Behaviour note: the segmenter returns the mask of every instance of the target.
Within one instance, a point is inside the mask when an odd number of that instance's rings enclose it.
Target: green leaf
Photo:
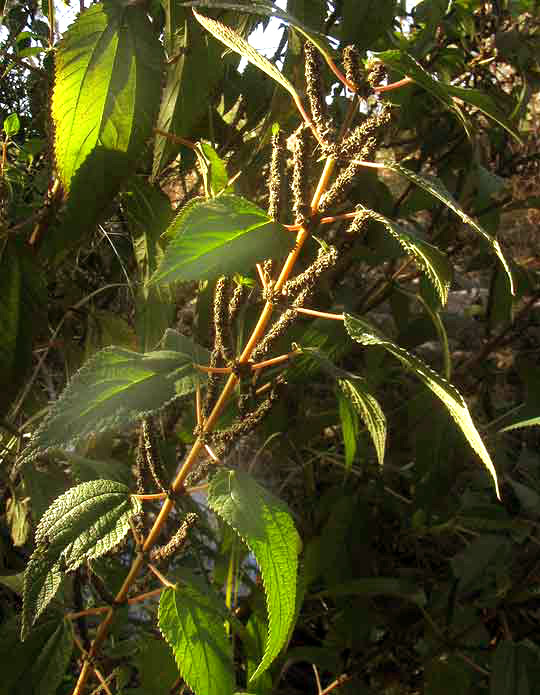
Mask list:
[[[307,26],[290,13],[273,4],[267,4],[263,2],[250,2],[248,5],[220,0],[192,0],[184,4],[194,7],[198,6],[229,9],[243,12],[263,15],[272,18],[279,19],[287,25],[291,25],[308,40],[312,41],[327,61],[335,53],[329,44],[326,36],[312,28]]]
[[[180,588],[167,588],[162,592],[159,605],[158,622],[160,630],[173,651],[174,656],[181,675],[191,690],[198,694],[211,695],[232,695],[234,688],[234,676],[232,646],[228,639],[224,626],[225,610],[210,590],[202,592],[194,586],[183,583]]]
[[[0,344],[0,409],[5,410],[23,383],[32,364],[33,337],[46,317],[45,301],[46,289],[42,271],[27,251],[16,243],[8,243],[0,253],[0,333],[2,337]]]
[[[435,290],[442,305],[446,304],[452,277],[452,269],[446,255],[434,246],[418,237],[412,232],[405,229],[404,227],[376,212],[363,208],[370,217],[384,225],[388,232],[395,238],[408,254],[412,255],[419,266],[425,271]]]
[[[225,191],[229,179],[225,162],[219,156],[210,143],[206,142],[200,142],[199,146],[206,163],[206,170],[203,175],[207,181],[207,188],[213,197],[224,191],[228,193],[232,193],[232,187]]]
[[[65,34],[56,52],[55,67],[55,85],[52,100],[52,114],[55,125],[55,149],[57,169],[64,188],[69,192],[75,174],[96,150],[126,155],[130,160],[140,155],[140,150],[151,130],[159,97],[161,64],[161,47],[142,8],[124,6],[110,0],[105,0],[81,13]],[[106,156],[99,160],[100,170],[92,173],[108,178],[111,172],[106,169],[109,162]]]
[[[68,198],[59,227],[46,237],[41,252],[48,259],[60,260],[69,250],[93,231],[98,221],[108,210],[112,200],[126,179],[131,175],[145,148],[146,141],[151,134],[160,99],[161,87],[162,47],[143,7],[111,0],[104,0],[81,13],[65,34],[55,53],[55,84],[52,99],[52,115],[54,123],[56,164],[60,180]]]
[[[346,0],[343,4],[343,20],[341,24],[341,30],[343,44],[352,43],[360,50],[374,47],[379,38],[392,29],[396,6],[396,0]]]
[[[345,397],[341,390],[337,390],[337,395],[339,412],[345,450],[345,467],[347,471],[350,471],[356,455],[357,445],[357,441],[359,430],[359,418],[356,410],[352,405],[349,399]]]
[[[477,222],[462,209],[452,195],[446,188],[441,180],[434,176],[420,175],[414,172],[398,163],[389,163],[385,162],[382,166],[404,176],[421,188],[437,198],[457,215],[466,224],[470,226],[484,238],[489,244],[495,253],[505,270],[509,280],[512,296],[515,292],[511,270],[502,252],[499,242],[493,237]]]
[[[169,60],[174,62],[167,65],[166,80],[156,127],[163,131],[189,138],[199,125],[201,118],[205,116],[213,90],[222,77],[224,65],[221,54],[221,45],[208,39],[208,35],[184,8],[180,8],[175,0],[165,2],[167,49]],[[178,152],[182,146],[157,133],[154,148],[153,175],[155,178]]]
[[[8,117],[4,119],[3,126],[3,130],[7,137],[11,137],[15,135],[19,132],[20,128],[20,121],[19,117],[17,113],[11,113]]]
[[[370,324],[362,319],[345,314],[345,326],[352,339],[363,345],[382,346],[392,354],[418,377],[443,403],[473,449],[481,459],[491,476],[495,486],[497,496],[500,497],[497,475],[490,456],[472,420],[466,403],[457,389],[434,371],[423,361],[384,337]]]
[[[161,263],[151,280],[152,284],[165,282],[213,279],[221,275],[244,271],[248,267],[267,258],[280,256],[290,250],[294,244],[294,236],[278,223],[272,220],[259,208],[245,199],[234,195],[225,194],[217,198],[206,201],[198,199],[189,202],[180,212],[167,231],[170,240]]]
[[[540,661],[535,651],[528,647],[526,643],[513,642],[509,640],[503,640],[498,644],[492,659],[492,663],[490,683],[490,695],[533,695],[538,692],[538,684],[540,676]]]
[[[299,96],[291,82],[278,70],[276,66],[254,49],[249,43],[233,30],[229,27],[215,20],[200,14],[193,8],[194,17],[217,39],[234,51],[243,57],[284,87],[292,96],[295,101],[299,101]]]
[[[173,685],[177,679],[179,674],[171,650],[166,642],[145,632],[141,637],[138,651],[133,660],[138,671],[141,690],[152,695],[169,695]]]
[[[540,426],[540,416],[537,416],[516,422],[500,430],[502,432],[508,431],[519,428],[525,427],[536,426]]]
[[[480,110],[486,115],[494,120],[512,135],[521,144],[521,139],[506,117],[501,112],[491,97],[475,89],[466,89],[453,86],[436,79],[429,74],[415,58],[399,50],[389,50],[376,54],[377,58],[389,67],[401,74],[410,78],[434,96],[448,108],[455,112],[463,123],[466,130],[470,135],[470,122],[459,106],[459,101],[471,104]]]
[[[260,569],[265,590],[269,624],[265,655],[250,680],[255,680],[268,668],[286,642],[294,615],[300,540],[290,513],[280,500],[260,486],[251,476],[239,470],[220,470],[210,482],[208,493],[208,506],[238,533],[253,553]]]
[[[173,399],[193,391],[204,378],[199,370],[194,369],[192,355],[186,352],[158,351],[142,354],[110,346],[95,355],[76,373],[39,427],[29,445],[29,455],[33,456],[54,447],[62,448],[94,433],[126,427],[133,424],[142,417],[157,411]],[[186,338],[186,344],[195,345]]]
[[[20,638],[25,639],[31,627],[55,595],[61,582],[63,571],[73,571],[85,560],[102,556],[120,542],[129,530],[129,519],[140,511],[141,505],[137,498],[131,496],[126,486],[109,480],[98,480],[84,483],[72,488],[55,500],[43,516],[37,528],[35,538],[37,546],[31,557],[25,572],[23,595],[23,619]]]
[[[134,241],[134,249],[141,282],[137,287],[135,307],[135,326],[140,349],[145,352],[155,348],[158,344],[167,328],[173,322],[175,307],[174,294],[166,287],[150,287],[146,284],[162,259],[164,243],[160,238],[172,221],[174,214],[169,200],[160,189],[141,180],[135,180],[128,192],[123,195],[125,215]]]
[[[36,626],[31,635],[22,644],[20,640],[20,622],[18,617],[8,621],[4,621],[0,630],[0,663],[5,665],[9,664],[9,668],[4,669],[0,685],[0,695],[17,695],[24,693],[35,695],[54,695],[62,681],[70,660],[73,644],[72,627],[66,619],[49,619]]]
[[[379,464],[382,465],[384,461],[385,446],[386,440],[386,418],[378,402],[369,391],[364,381],[359,379],[352,380],[348,379],[339,379],[338,384],[341,392],[355,412],[361,417],[369,432],[375,447]]]

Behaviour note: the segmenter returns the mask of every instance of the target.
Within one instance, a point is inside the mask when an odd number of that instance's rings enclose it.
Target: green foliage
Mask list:
[[[189,686],[196,692],[205,692],[211,695],[231,695],[234,688],[233,663],[232,649],[226,634],[224,624],[225,609],[213,595],[209,587],[202,591],[196,586],[183,585],[177,588],[168,588],[163,591],[160,600],[158,620],[160,630],[171,647],[181,675]]]
[[[183,208],[166,232],[169,241],[164,257],[151,280],[153,284],[168,282],[213,279],[221,275],[239,272],[273,254],[280,256],[293,246],[293,236],[280,225],[272,220],[259,208],[243,198],[228,194],[206,201],[196,199]]]
[[[23,620],[20,634],[24,641],[29,632],[30,628],[54,597],[60,585],[63,572],[76,569],[84,560],[99,557],[111,550],[124,538],[130,527],[129,519],[140,511],[140,502],[129,494],[129,489],[124,485],[106,480],[94,480],[72,488],[55,500],[41,519],[36,531],[36,547],[25,570],[23,600]]]
[[[150,414],[162,408],[173,399],[191,393],[202,380],[202,375],[194,366],[194,361],[199,354],[197,345],[186,338],[182,343],[182,351],[163,350],[142,354],[119,348],[106,348],[95,355],[73,378],[69,385],[36,432],[31,447],[32,456],[52,448],[65,448],[69,443],[90,435],[132,425],[144,414]]]
[[[486,467],[493,480],[497,494],[500,498],[499,486],[495,469],[491,459],[472,420],[465,401],[461,395],[456,389],[421,360],[385,338],[367,322],[358,318],[345,314],[345,325],[351,337],[362,345],[375,345],[383,347],[392,354],[417,376],[443,403],[473,449],[478,455]]]
[[[535,243],[539,201],[537,115],[540,26],[531,0],[487,4],[474,0],[403,2],[392,0],[288,0],[285,10],[271,0],[134,2],[107,0],[85,7],[56,44],[60,24],[54,0],[41,8],[16,0],[1,7],[4,30],[0,39],[0,199],[0,660],[4,666],[0,694],[80,695],[96,688],[131,695],[151,695],[189,688],[196,694],[341,692],[363,694],[536,693],[539,669],[537,637],[540,371],[537,365],[540,277]],[[472,448],[490,474],[472,464]]]
[[[219,472],[211,481],[208,496],[209,506],[239,534],[253,553],[260,569],[265,588],[268,616],[268,636],[264,655],[256,670],[251,676],[251,680],[258,678],[269,666],[279,653],[287,639],[294,614],[298,563],[297,557],[300,547],[300,540],[289,512],[281,502],[258,484],[254,479],[240,471],[224,471]]]

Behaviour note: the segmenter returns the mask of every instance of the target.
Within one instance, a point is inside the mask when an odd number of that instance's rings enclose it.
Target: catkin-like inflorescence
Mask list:
[[[373,88],[379,86],[382,81],[386,78],[386,71],[385,67],[383,63],[376,59],[371,59],[373,60],[368,61],[366,68],[367,68],[367,81],[369,85]]]
[[[368,155],[375,150],[381,137],[384,133],[385,128],[389,125],[391,117],[390,107],[384,103],[378,113],[370,116],[359,126],[354,129],[351,133],[339,146],[339,154],[340,158],[349,159],[353,158],[368,159]]]
[[[332,127],[326,112],[323,86],[321,76],[321,66],[319,53],[312,42],[308,41],[305,45],[305,67],[306,91],[314,124],[321,139],[325,145],[329,145],[332,138]]]
[[[360,91],[363,81],[363,73],[360,55],[357,49],[352,45],[344,47],[343,54],[343,64],[346,78],[354,87],[356,92]]]
[[[232,358],[232,353],[230,348],[227,343],[228,311],[229,300],[228,299],[228,284],[226,276],[222,276],[217,280],[215,288],[213,309],[214,329],[214,349],[217,350],[226,363]]]
[[[147,466],[157,486],[161,491],[165,491],[167,486],[165,470],[158,446],[154,423],[150,418],[142,420],[142,433]]]
[[[281,210],[283,195],[284,163],[285,165],[283,136],[281,130],[272,135],[271,143],[272,147],[272,153],[270,167],[270,175],[268,183],[269,191],[268,216],[275,220],[280,220],[282,210]]]
[[[217,400],[218,396],[219,378],[217,375],[209,373],[206,386],[205,396],[202,407],[202,413],[203,419],[206,419]],[[219,351],[214,348],[210,356],[210,367],[217,367],[221,356]]]
[[[247,414],[243,413],[241,421],[235,423],[224,431],[212,433],[211,438],[213,448],[218,452],[218,457],[223,458],[227,454],[232,446],[239,438],[247,435],[255,429],[269,413],[278,396],[278,388],[283,382],[278,380],[271,391],[269,396],[253,411]]]
[[[150,554],[150,561],[154,563],[162,562],[169,558],[174,553],[183,548],[188,538],[189,532],[199,518],[196,513],[188,513],[177,531],[173,536],[168,543],[160,547],[153,549]]]
[[[346,231],[347,234],[358,234],[365,231],[371,217],[370,211],[365,209],[361,209],[355,217],[349,226]]]
[[[312,291],[317,281],[323,273],[335,264],[337,260],[337,249],[331,245],[327,250],[319,249],[318,257],[305,271],[285,283],[283,289],[283,293],[287,296],[292,296],[306,289]]]
[[[333,184],[327,192],[322,196],[319,206],[319,211],[322,212],[326,211],[330,206],[341,201],[345,196],[348,188],[351,184],[361,167],[362,166],[354,161],[352,161],[338,176]]]
[[[293,149],[293,178],[292,182],[293,208],[295,216],[295,224],[303,224],[307,221],[310,211],[310,207],[307,201],[307,132],[303,123],[295,133]]]

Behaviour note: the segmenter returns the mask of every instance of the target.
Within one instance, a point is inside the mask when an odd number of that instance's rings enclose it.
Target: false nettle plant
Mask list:
[[[115,480],[101,479],[78,484],[57,498],[42,517],[35,534],[35,549],[25,570],[21,640],[46,640],[48,655],[35,669],[57,686],[67,666],[75,643],[83,662],[74,693],[83,693],[90,675],[106,688],[109,676],[100,662],[119,613],[159,597],[158,628],[173,652],[181,680],[197,695],[229,695],[239,688],[269,688],[268,669],[289,641],[302,603],[303,585],[299,575],[300,538],[289,508],[242,467],[231,465],[230,452],[240,439],[258,428],[283,393],[288,369],[311,360],[333,377],[348,446],[360,419],[370,434],[380,465],[385,457],[386,417],[363,375],[344,371],[316,346],[292,341],[286,336],[306,316],[339,323],[351,340],[363,347],[378,346],[394,357],[442,402],[498,488],[495,468],[460,393],[450,382],[448,347],[439,311],[447,302],[453,267],[444,252],[403,225],[361,205],[353,210],[342,209],[348,187],[363,167],[393,172],[439,199],[491,247],[512,286],[512,275],[497,241],[460,207],[439,180],[377,157],[379,144],[393,117],[392,107],[381,100],[373,116],[362,118],[358,108],[366,94],[379,95],[413,81],[440,100],[471,128],[461,104],[468,101],[511,130],[488,97],[479,102],[476,94],[437,82],[411,57],[397,50],[386,51],[365,66],[352,46],[337,57],[322,35],[308,30],[288,14],[257,2],[251,10],[277,16],[304,36],[306,100],[286,77],[231,28],[193,9],[193,15],[209,34],[256,66],[289,92],[300,115],[299,125],[288,141],[277,123],[272,129],[268,211],[235,194],[224,164],[207,142],[192,143],[171,132],[160,114],[155,135],[157,159],[172,139],[195,151],[203,169],[206,195],[190,201],[164,229],[156,209],[156,232],[163,236],[139,299],[151,312],[157,297],[179,283],[202,282],[213,295],[210,309],[213,343],[211,351],[175,330],[167,329],[158,348],[140,353],[117,347],[105,348],[86,362],[51,408],[24,453],[25,462],[44,456],[62,456],[93,434],[139,428],[133,461],[137,490]],[[155,35],[144,6],[107,0],[89,8],[74,22],[57,48],[52,113],[58,182],[66,197],[63,225],[68,229],[87,202],[94,210],[108,202],[124,182],[152,132],[159,106],[164,47]],[[393,341],[366,317],[369,301],[352,314],[343,306],[321,311],[313,300],[319,284],[339,261],[340,247],[373,225],[399,243],[408,257],[395,276],[414,263],[423,275],[418,296],[438,328],[444,357],[444,376]],[[189,497],[205,490],[208,509],[252,554],[263,585],[267,619],[245,625],[200,573],[178,570],[168,577],[167,568],[173,556],[181,567],[182,554],[204,525]],[[82,605],[59,624],[42,618],[62,591],[64,577],[86,563],[93,593],[81,591]],[[164,464],[163,433],[174,429],[175,412],[194,407],[195,441],[179,467]],[[339,124],[329,116],[320,75],[323,60],[350,94],[350,109]],[[128,557],[131,565],[118,585],[99,576],[96,561],[112,551]],[[153,206],[156,194],[149,183],[139,183],[133,195],[136,204]],[[77,633],[80,616],[97,616],[101,621],[92,636]],[[140,577],[157,578],[161,588],[141,591]],[[329,238],[326,232],[346,220],[344,239]],[[399,82],[384,85],[385,67],[404,76]],[[246,669],[238,667],[238,641],[246,658]],[[177,521],[177,530],[163,538],[171,517]],[[103,599],[97,606],[83,603],[96,593]],[[163,103],[171,97],[171,85],[165,84]],[[239,8],[229,3],[213,3],[218,7]]]

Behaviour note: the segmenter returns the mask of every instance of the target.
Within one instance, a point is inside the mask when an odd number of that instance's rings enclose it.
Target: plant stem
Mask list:
[[[137,552],[129,571],[115,599],[115,603],[123,603],[126,599],[128,591],[138,575],[145,561],[145,554],[151,549],[160,533],[165,522],[174,506],[172,498],[167,496],[144,543],[141,552]],[[273,312],[273,303],[266,302],[258,321],[239,359],[240,364],[248,362],[255,347],[262,337]],[[274,291],[279,292],[291,274],[303,246],[309,235],[309,231],[302,227],[297,235],[295,248],[289,253],[275,286]],[[231,372],[219,398],[204,424],[203,433],[211,431],[220,416],[225,404],[238,382],[238,377]],[[202,441],[199,437],[193,445],[171,487],[174,493],[184,489],[184,482],[204,446]],[[336,161],[329,157],[326,161],[311,203],[311,211],[313,215],[317,212],[320,200],[332,175]],[[99,626],[89,651],[90,659],[94,658],[101,644],[105,640],[113,616],[114,610],[112,606]],[[90,670],[89,660],[85,660],[76,685],[72,695],[82,695]]]

